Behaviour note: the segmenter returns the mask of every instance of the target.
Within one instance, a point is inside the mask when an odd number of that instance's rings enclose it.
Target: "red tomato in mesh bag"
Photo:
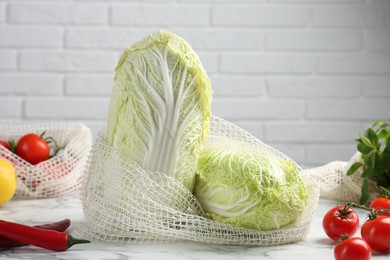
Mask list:
[[[4,141],[1,141],[0,139],[0,146],[2,146],[8,149],[10,149],[10,144],[8,142]]]
[[[22,158],[31,164],[35,165],[50,158],[50,148],[47,142],[42,138],[39,135],[32,133],[23,136],[18,142],[16,146],[15,153]]]

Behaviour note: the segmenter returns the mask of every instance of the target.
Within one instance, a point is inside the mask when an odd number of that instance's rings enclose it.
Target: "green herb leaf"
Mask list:
[[[378,137],[376,133],[372,128],[368,128],[366,131],[365,136],[369,139],[370,143],[374,146],[372,147],[377,147],[378,141]]]
[[[372,151],[372,148],[371,148],[365,144],[361,142],[357,145],[357,147],[358,151],[362,153],[363,155],[366,154],[367,154]]]
[[[363,166],[363,163],[359,162],[355,162],[355,163],[351,165],[351,166],[347,172],[348,177],[349,176],[355,173],[359,168]]]
[[[372,168],[366,167],[365,168],[362,174],[362,177],[367,178],[367,177],[371,177],[373,171]]]
[[[364,178],[362,187],[361,192],[362,192],[360,200],[360,204],[364,205],[368,200],[370,196],[369,194],[368,185],[368,178]]]
[[[390,132],[388,132],[384,137],[384,141],[386,145],[386,148],[390,149]]]
[[[374,149],[372,148],[376,148],[375,147],[371,141],[368,137],[364,135],[360,135],[360,142],[369,148]]]
[[[366,157],[364,161],[366,163],[367,167],[373,169],[375,168],[376,158],[376,153],[375,151],[371,151]]]
[[[374,123],[373,126],[374,127],[378,126],[382,126],[384,123],[380,121],[378,121]]]

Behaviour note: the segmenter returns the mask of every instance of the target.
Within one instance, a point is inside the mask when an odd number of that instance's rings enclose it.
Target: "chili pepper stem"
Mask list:
[[[83,239],[79,239],[75,238],[70,235],[68,235],[67,242],[67,247],[69,248],[76,244],[89,243],[91,242],[88,240]]]

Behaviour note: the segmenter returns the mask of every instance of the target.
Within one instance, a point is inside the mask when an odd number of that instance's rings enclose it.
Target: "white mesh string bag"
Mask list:
[[[55,122],[53,123],[33,124],[21,125],[23,124],[7,125],[0,125],[0,140],[7,140],[12,139],[17,142],[24,134],[33,133],[40,135],[45,131],[45,136],[54,138],[58,144],[66,147],[59,151],[57,155],[49,159],[35,165],[31,164],[12,152],[0,145],[0,157],[4,158],[11,162],[15,168],[18,180],[15,197],[24,198],[39,198],[58,197],[75,194],[80,190],[84,169],[89,151],[92,145],[92,136],[90,130],[84,124],[76,122]]]
[[[334,161],[322,166],[310,169],[304,170],[303,174],[311,176],[317,181],[320,188],[320,194],[321,198],[333,200],[353,202],[359,202],[361,194],[361,188],[363,184],[363,180],[361,176],[363,170],[360,168],[352,175],[348,176],[347,172],[355,162],[363,162],[361,158],[361,152],[356,152],[349,161]],[[377,186],[372,180],[369,180],[369,188],[371,199],[372,199],[376,192],[380,192]]]
[[[288,243],[298,241],[305,237],[309,231],[312,215],[318,201],[319,189],[311,177],[307,175],[302,175],[309,193],[309,198],[300,220],[294,224],[272,231],[261,231],[250,229],[246,229],[212,220],[204,217],[204,213],[198,201],[179,181],[162,173],[146,171],[133,162],[123,157],[120,153],[105,142],[105,133],[103,130],[98,137],[88,160],[82,194],[82,200],[85,217],[85,222],[75,231],[79,236],[96,241],[120,242],[125,243],[169,242],[181,240],[197,241],[206,243],[223,244],[258,245],[270,245]],[[210,128],[211,132],[207,142],[212,142],[215,138],[226,137],[239,141],[251,148],[264,154],[271,154],[285,160],[288,157],[263,143],[242,129],[222,119],[212,116]]]

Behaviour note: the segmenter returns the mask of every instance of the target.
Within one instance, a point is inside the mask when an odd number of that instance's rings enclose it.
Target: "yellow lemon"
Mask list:
[[[4,204],[12,198],[16,190],[17,182],[16,174],[14,166],[8,161],[4,159],[0,158],[0,206]]]

